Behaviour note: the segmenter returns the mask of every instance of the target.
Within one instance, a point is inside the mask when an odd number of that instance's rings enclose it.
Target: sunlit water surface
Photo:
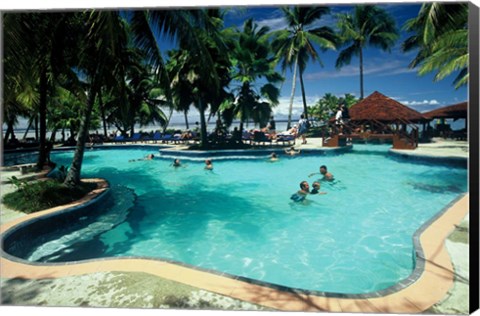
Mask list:
[[[84,177],[100,177],[109,180],[120,204],[125,204],[125,192],[115,187],[123,186],[133,190],[137,198],[128,204],[128,215],[123,222],[77,244],[73,243],[75,251],[67,256],[52,256],[51,245],[61,249],[61,243],[75,235],[75,231],[63,238],[54,233],[48,246],[32,250],[31,260],[52,261],[77,260],[95,257],[130,256],[142,256],[169,259],[196,266],[296,288],[342,293],[365,293],[384,289],[409,276],[414,267],[412,236],[419,227],[467,189],[467,169],[429,164],[415,164],[395,159],[387,154],[389,146],[355,145],[353,152],[337,155],[308,154],[289,158],[280,155],[280,161],[271,163],[264,157],[243,157],[239,159],[214,159],[214,172],[204,170],[203,158],[181,159],[184,167],[172,168],[172,157],[160,158],[157,151],[155,160],[128,162],[152,153],[151,149],[86,150],[82,172]],[[321,176],[307,177],[325,164],[337,179],[334,183],[322,182],[321,190],[328,194],[307,196],[308,203],[293,203],[289,197],[297,191],[302,180],[307,180],[310,184]],[[52,153],[55,162],[67,165],[71,162],[72,152]],[[84,234],[82,229],[77,227],[77,236]]]

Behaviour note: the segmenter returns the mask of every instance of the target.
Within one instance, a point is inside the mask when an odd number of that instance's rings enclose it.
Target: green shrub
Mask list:
[[[74,188],[70,188],[55,180],[50,179],[45,181],[29,182],[21,181],[12,176],[11,182],[17,187],[16,191],[5,195],[2,202],[9,208],[29,214],[38,211],[54,207],[72,202],[81,198],[96,188],[96,183],[82,183]]]

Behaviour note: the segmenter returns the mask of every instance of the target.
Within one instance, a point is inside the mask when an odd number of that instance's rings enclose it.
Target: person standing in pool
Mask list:
[[[285,149],[285,153],[288,155],[293,156],[299,154],[300,154],[300,150],[296,151],[294,147],[293,146],[289,149]]]
[[[176,168],[177,167],[181,167],[181,163],[179,159],[175,159],[172,165]]]
[[[323,179],[321,180],[333,181],[334,179],[334,175],[329,172],[328,171],[326,166],[325,165],[321,165],[323,166],[320,166],[320,172],[318,173],[312,173],[307,177],[310,177],[314,175],[319,174],[323,175]]]
[[[309,185],[307,181],[302,181],[300,184],[300,190],[293,194],[293,195],[289,198],[295,202],[301,202],[305,201],[306,197],[310,192]]]
[[[206,159],[208,160],[205,160],[205,169],[208,170],[213,170],[213,165],[211,160],[210,159]]]
[[[313,189],[311,190],[310,194],[319,194],[324,195],[322,194],[327,194],[327,192],[322,192],[318,191],[320,190],[320,182],[316,181],[312,183],[312,185]]]
[[[270,156],[269,161],[272,162],[278,161],[278,158],[276,153],[272,153]]]

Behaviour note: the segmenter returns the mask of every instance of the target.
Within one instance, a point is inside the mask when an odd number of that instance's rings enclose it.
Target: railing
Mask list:
[[[369,139],[370,137],[383,138],[391,137],[393,139],[397,138],[406,144],[403,147],[411,149],[418,147],[418,127],[412,122],[402,119],[397,119],[397,128],[393,129],[390,125],[375,119],[372,119],[367,122],[351,121],[347,121],[340,125],[335,122],[330,122],[322,128],[321,134],[324,139],[325,144],[329,138],[333,138],[342,135],[347,138],[360,138]],[[405,130],[398,128],[398,124],[402,124],[411,128],[412,132],[408,133],[406,128]],[[367,124],[369,128],[365,128]]]

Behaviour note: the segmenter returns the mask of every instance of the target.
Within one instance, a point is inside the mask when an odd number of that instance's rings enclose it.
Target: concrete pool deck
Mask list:
[[[75,264],[59,265],[52,267],[24,264],[1,258],[2,304],[23,305],[122,307],[213,308],[252,310],[261,309],[315,311],[324,310],[342,312],[373,312],[416,313],[424,311],[445,314],[468,314],[468,255],[465,259],[468,247],[468,194],[456,203],[439,219],[428,228],[420,237],[426,259],[424,275],[410,286],[393,294],[381,298],[357,299],[345,299],[322,297],[300,293],[289,293],[204,272],[160,261],[135,259],[105,260]],[[6,209],[2,206],[1,222],[3,231],[18,221],[23,221],[27,216],[21,213]],[[189,303],[192,296],[210,297],[210,302]],[[139,288],[134,280],[145,283],[147,279],[152,283],[150,288]],[[87,289],[88,296],[82,296],[77,289],[83,285]],[[297,146],[302,148],[319,146],[310,139],[308,144]],[[162,291],[164,287],[182,289],[174,292]],[[157,296],[170,298],[159,302],[152,303]],[[2,184],[2,196],[8,190],[9,184]],[[58,296],[61,288],[65,289],[68,293]],[[212,301],[225,303],[215,306]],[[36,295],[32,295],[32,288],[36,288]],[[450,236],[444,244],[443,240],[446,236]],[[119,282],[107,282],[115,279]],[[104,293],[113,293],[110,297]],[[171,297],[182,298],[176,300]]]

